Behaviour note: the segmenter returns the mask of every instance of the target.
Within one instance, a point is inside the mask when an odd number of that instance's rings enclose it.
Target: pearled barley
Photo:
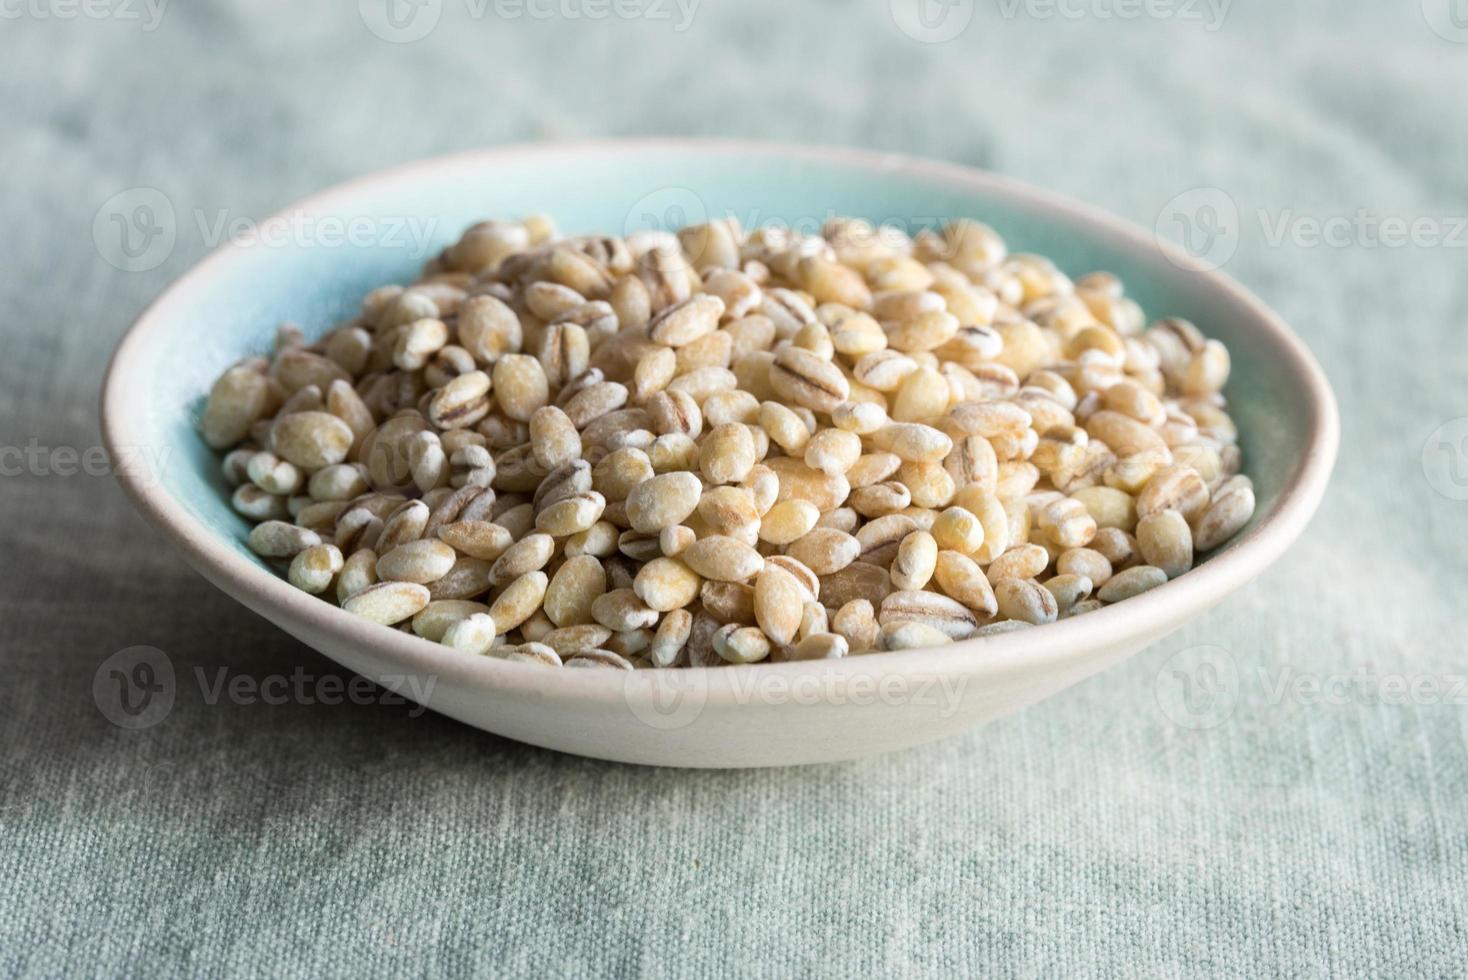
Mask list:
[[[1178,317],[1150,325],[1117,276],[1095,271],[1072,279],[1041,255],[1012,255],[993,228],[965,218],[911,237],[848,219],[826,220],[819,233],[744,227],[723,217],[674,232],[567,239],[543,216],[477,223],[432,261],[420,282],[372,291],[356,316],[320,334],[283,324],[272,355],[231,365],[208,392],[198,427],[206,443],[221,452],[233,509],[252,523],[247,544],[299,588],[363,617],[472,654],[541,665],[624,670],[821,659],[937,645],[1079,616],[1165,584],[1244,529],[1257,507],[1224,393],[1232,369],[1228,349]]]

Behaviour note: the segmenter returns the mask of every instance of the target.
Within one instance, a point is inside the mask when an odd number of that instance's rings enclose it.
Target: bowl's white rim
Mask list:
[[[820,661],[697,669],[706,708],[747,697],[748,687],[735,688],[735,674],[743,671],[871,678],[997,674],[1084,659],[1088,652],[1118,646],[1167,629],[1204,610],[1260,574],[1301,534],[1323,497],[1338,450],[1340,431],[1337,406],[1327,379],[1311,353],[1276,314],[1237,282],[1217,271],[1195,273],[1251,313],[1259,342],[1270,346],[1302,389],[1309,410],[1307,447],[1272,512],[1205,564],[1153,591],[1074,620],[921,650]],[[118,478],[145,517],[172,539],[205,577],[265,617],[335,637],[416,674],[552,701],[608,703],[657,698],[659,672],[561,671],[485,657],[466,657],[427,641],[365,621],[302,591],[238,554],[153,480],[123,469]],[[521,159],[667,150],[714,155],[771,156],[834,164],[1001,194],[1059,221],[1082,227],[1115,249],[1152,261],[1159,252],[1187,268],[1189,255],[1107,212],[1006,177],[959,165],[857,149],[754,141],[659,137],[511,145],[432,157],[345,181],[293,204],[276,216],[327,210],[382,184],[433,179],[436,174]],[[168,319],[243,251],[227,242],[186,272],[147,307],[123,337],[108,366],[101,397],[103,437],[109,451],[142,444],[136,416],[146,399],[133,397],[158,324]]]

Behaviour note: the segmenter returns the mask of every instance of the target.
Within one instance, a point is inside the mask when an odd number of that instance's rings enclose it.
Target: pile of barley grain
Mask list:
[[[470,653],[565,666],[663,667],[822,658],[923,647],[1081,614],[1161,585],[1244,527],[1255,507],[1221,391],[1230,371],[1227,349],[1179,318],[1150,326],[1115,276],[1096,272],[1073,282],[1042,256],[1011,254],[992,228],[964,219],[913,237],[851,219],[828,222],[821,236],[742,230],[732,220],[626,237],[561,238],[546,218],[474,225],[409,287],[384,286],[365,297],[360,314],[309,345],[295,327],[281,327],[273,357],[236,364],[213,387],[200,426],[210,445],[223,451],[235,509],[257,523],[248,541],[257,554],[289,566],[289,581],[358,615]]]

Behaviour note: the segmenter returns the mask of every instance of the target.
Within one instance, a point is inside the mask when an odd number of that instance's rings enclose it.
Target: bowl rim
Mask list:
[[[1131,223],[1095,207],[1009,177],[953,163],[854,148],[748,140],[652,137],[510,144],[429,157],[346,180],[286,206],[274,218],[337,206],[382,185],[431,180],[436,174],[530,159],[665,151],[710,156],[774,157],[881,173],[1004,196],[1056,222],[1081,228],[1108,247],[1150,263],[1161,256],[1200,277],[1253,317],[1248,329],[1279,358],[1301,389],[1307,406],[1306,444],[1272,511],[1204,564],[1147,593],[1075,619],[920,650],[872,654],[835,660],[639,671],[556,670],[489,657],[468,657],[426,640],[368,622],[303,591],[247,559],[176,501],[160,481],[126,467],[114,469],[140,513],[179,547],[188,561],[217,587],[287,631],[326,634],[416,674],[546,700],[609,704],[656,701],[669,673],[698,685],[706,707],[748,699],[748,671],[787,678],[813,674],[847,680],[859,676],[875,681],[1000,673],[1060,664],[1167,629],[1204,610],[1252,579],[1275,561],[1302,532],[1323,499],[1341,439],[1337,404],[1326,376],[1312,354],[1279,317],[1250,291],[1219,270],[1197,270],[1188,253]],[[137,423],[146,398],[133,398],[158,330],[245,251],[228,240],[163,289],[124,334],[107,366],[100,398],[103,441],[115,460],[120,447],[142,445]]]

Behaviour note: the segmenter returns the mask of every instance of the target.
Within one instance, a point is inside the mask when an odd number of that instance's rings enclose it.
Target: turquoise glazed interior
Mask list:
[[[979,188],[939,173],[912,174],[894,163],[790,156],[777,150],[673,146],[546,148],[510,154],[448,157],[344,185],[285,213],[299,227],[317,229],[285,245],[230,246],[196,271],[153,312],[159,321],[139,362],[150,375],[132,390],[146,392],[149,402],[136,425],[150,451],[165,453],[160,479],[177,502],[253,561],[244,541],[250,525],[232,511],[217,457],[194,431],[201,404],[214,379],[236,359],[269,351],[277,324],[291,320],[314,338],[353,313],[366,291],[388,282],[409,283],[423,263],[477,219],[542,213],[551,214],[563,232],[623,233],[733,215],[747,227],[783,223],[813,232],[829,216],[848,215],[897,223],[910,232],[961,215],[991,223],[1014,250],[1045,254],[1072,276],[1102,268],[1118,274],[1149,316],[1183,315],[1229,346],[1235,368],[1227,393],[1259,500],[1255,521],[1270,513],[1298,465],[1309,412],[1289,373],[1248,331],[1243,309],[1217,288],[1213,277],[1176,267],[1142,232],[1122,232],[1087,212],[1023,189]],[[353,244],[328,244],[326,231],[337,226],[365,230]]]

